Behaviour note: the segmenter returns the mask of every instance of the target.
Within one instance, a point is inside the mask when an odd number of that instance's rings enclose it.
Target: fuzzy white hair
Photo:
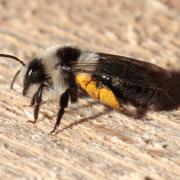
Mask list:
[[[88,51],[82,51],[77,61],[77,63],[97,63],[100,58],[100,57],[97,53]]]

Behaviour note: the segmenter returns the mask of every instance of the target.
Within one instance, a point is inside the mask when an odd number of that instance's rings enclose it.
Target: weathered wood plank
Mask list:
[[[57,106],[55,102],[43,105],[38,123],[34,125],[27,123],[28,118],[32,118],[32,109],[29,105],[30,98],[21,96],[21,86],[17,83],[14,91],[9,90],[10,79],[19,67],[17,64],[1,58],[0,63],[0,150],[0,179],[17,179],[21,178],[34,179],[144,179],[148,177],[154,179],[178,179],[180,175],[180,108],[159,112],[149,112],[142,120],[129,117],[116,111],[108,110],[103,106],[90,99],[81,99],[77,105],[69,108],[62,121],[61,130],[55,135],[48,135],[54,123]],[[180,88],[178,82],[180,82],[180,38],[179,32],[180,26],[180,14],[173,1],[173,8],[167,7],[168,1],[118,0],[75,0],[67,1],[35,0],[27,1],[19,0],[17,1],[0,1],[0,52],[7,52],[25,59],[27,55],[40,51],[45,47],[54,44],[71,44],[94,50],[124,55],[146,60],[156,64],[170,71],[175,70],[172,89],[178,102]]]

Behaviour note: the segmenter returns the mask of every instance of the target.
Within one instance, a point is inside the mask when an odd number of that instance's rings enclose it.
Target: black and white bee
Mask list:
[[[27,64],[14,56],[6,54],[0,54],[1,57],[10,58],[17,61],[22,64],[23,68],[16,73],[11,84],[11,89],[19,73],[25,68],[25,73],[23,79],[23,95],[26,95],[32,84],[39,84],[38,88],[32,98],[31,103],[34,107],[34,124],[37,120],[44,90],[53,90],[59,94],[59,108],[55,125],[51,132],[56,131],[60,123],[65,110],[68,106],[69,99],[74,104],[78,98],[78,89],[81,89],[91,96],[97,99],[102,103],[116,109],[121,108],[126,101],[136,106],[147,107],[152,104],[156,104],[158,100],[158,96],[162,93],[167,94],[167,82],[170,78],[170,74],[161,68],[153,64],[131,58],[103,53],[94,52],[86,50],[82,50],[78,48],[69,46],[65,47],[57,46],[52,46],[43,51],[42,54],[34,58]]]

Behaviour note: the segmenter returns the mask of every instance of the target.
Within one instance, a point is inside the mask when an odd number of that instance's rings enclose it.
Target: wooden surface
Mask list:
[[[150,112],[142,119],[136,119],[108,109],[89,98],[81,98],[77,105],[70,107],[63,118],[61,128],[56,135],[49,135],[50,130],[52,130],[57,109],[57,103],[48,103],[43,105],[38,123],[34,126],[26,121],[32,118],[33,109],[29,107],[30,97],[22,97],[20,84],[16,83],[14,92],[8,88],[13,75],[19,68],[18,64],[8,60],[0,59],[0,160],[0,179],[113,179],[164,179],[173,180],[180,179],[180,111],[178,107],[180,99],[180,22],[179,1],[157,0],[68,0],[55,1],[47,0],[34,0],[28,1],[18,0],[10,1],[0,0],[0,52],[10,53],[24,59],[50,45],[57,44],[70,44],[94,50],[124,55],[148,61],[173,72],[173,78],[169,84],[176,104],[172,109],[159,112]]]

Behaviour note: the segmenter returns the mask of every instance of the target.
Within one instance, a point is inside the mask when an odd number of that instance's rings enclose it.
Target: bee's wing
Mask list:
[[[126,57],[102,53],[99,53],[100,58],[98,62],[99,63],[84,63],[74,64],[71,69],[74,72],[83,72],[93,74],[98,76],[102,76],[104,75],[108,77],[113,78],[119,79],[119,81],[120,81],[132,84],[139,86],[143,86],[156,89],[165,90],[167,89],[167,82],[170,78],[170,74],[161,68],[153,64],[138,60]]]

